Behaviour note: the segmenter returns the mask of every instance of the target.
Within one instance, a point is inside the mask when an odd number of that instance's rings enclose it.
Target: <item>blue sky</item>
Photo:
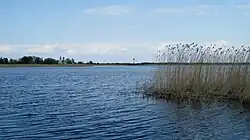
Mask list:
[[[104,0],[5,0],[0,0],[0,55],[6,57],[13,57],[17,58],[26,55],[36,55],[46,57],[58,57],[61,55],[68,57],[72,57],[78,60],[88,61],[90,60],[104,62],[131,62],[133,57],[138,61],[153,61],[156,50],[162,49],[163,44],[183,42],[211,43],[244,44],[250,44],[250,1],[246,0],[173,0]]]

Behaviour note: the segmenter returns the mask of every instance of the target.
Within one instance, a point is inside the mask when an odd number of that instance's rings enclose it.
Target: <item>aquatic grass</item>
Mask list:
[[[250,79],[249,75],[250,57],[250,46],[231,47],[227,46],[217,46],[212,44],[208,45],[200,45],[193,43],[190,44],[183,44],[167,45],[165,50],[161,52],[157,56],[158,63],[165,64],[157,66],[154,72],[154,76],[150,85],[147,89],[147,94],[149,94],[160,98],[180,100],[201,100],[205,101],[212,100],[237,100],[243,103],[250,103]]]

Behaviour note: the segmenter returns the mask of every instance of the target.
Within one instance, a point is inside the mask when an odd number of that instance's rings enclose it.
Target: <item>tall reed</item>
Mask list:
[[[238,47],[232,46],[219,46],[211,44],[209,45],[200,45],[193,43],[189,44],[183,44],[167,45],[164,51],[160,52],[157,57],[157,61],[161,63],[165,63],[165,65],[160,65],[156,68],[152,84],[152,87],[150,87],[150,93],[161,98],[173,99],[190,100],[195,99],[199,99],[209,100],[209,98],[218,99],[229,99],[238,100],[243,103],[250,103],[250,78],[249,74],[250,50],[250,46],[242,46]]]

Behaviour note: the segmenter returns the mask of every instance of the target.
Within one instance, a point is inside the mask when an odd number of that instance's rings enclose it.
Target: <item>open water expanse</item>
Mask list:
[[[172,139],[229,139],[233,140],[240,139],[250,139],[250,111],[235,103],[220,103],[208,105],[192,104],[187,105],[174,103],[161,100],[155,100],[147,98],[143,98],[142,94],[136,90],[137,82],[142,83],[153,75],[151,66],[94,66],[92,67],[55,67],[11,68],[0,68],[0,140],[15,139],[20,140],[25,139],[82,139],[86,140],[119,139],[147,139],[151,140]]]

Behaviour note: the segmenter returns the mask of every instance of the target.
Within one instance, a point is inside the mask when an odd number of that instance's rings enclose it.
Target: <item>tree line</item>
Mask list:
[[[34,56],[24,56],[18,59],[12,59],[11,57],[11,59],[0,57],[0,64],[83,64],[83,62],[82,61],[74,62],[76,61],[72,58],[73,59],[62,57],[60,57],[59,60],[52,58],[45,58]],[[94,62],[90,61],[89,60],[88,64],[92,64]]]

